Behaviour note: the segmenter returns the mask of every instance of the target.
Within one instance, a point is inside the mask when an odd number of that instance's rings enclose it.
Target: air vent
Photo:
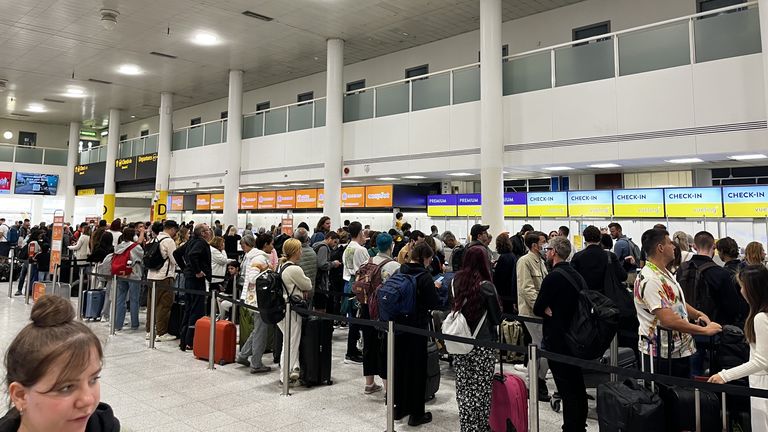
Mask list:
[[[173,59],[177,59],[177,56],[160,52],[154,51],[150,52],[151,55],[159,56],[161,57]]]
[[[67,102],[63,101],[65,100],[61,100],[49,98],[44,98],[43,100],[48,102],[57,103],[63,104]]]
[[[271,17],[270,17],[260,14],[247,10],[243,12],[242,13],[242,14],[248,17],[258,19],[267,22],[273,21],[275,19]]]
[[[19,113],[11,113],[11,115],[21,117],[28,117],[31,115]]]
[[[112,82],[98,79],[90,78],[89,77],[88,81],[98,83],[110,85],[112,84]]]

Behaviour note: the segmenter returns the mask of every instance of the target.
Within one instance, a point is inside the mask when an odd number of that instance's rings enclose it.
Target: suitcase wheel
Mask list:
[[[559,413],[561,410],[561,401],[560,399],[552,398],[550,401],[551,408],[552,408],[554,412]]]

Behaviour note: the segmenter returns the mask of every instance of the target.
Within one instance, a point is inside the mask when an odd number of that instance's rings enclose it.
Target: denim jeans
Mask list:
[[[134,281],[122,280],[118,279],[117,284],[116,304],[115,321],[115,329],[118,330],[122,329],[126,313],[126,296],[130,302],[131,328],[136,330],[139,326],[140,290],[141,285],[139,280]]]

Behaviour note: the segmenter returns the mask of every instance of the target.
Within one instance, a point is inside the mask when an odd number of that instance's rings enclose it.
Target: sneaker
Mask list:
[[[236,359],[236,363],[245,366],[250,367],[250,363],[247,358],[243,358],[238,356]]]
[[[384,388],[383,387],[375,383],[370,385],[366,385],[364,391],[365,394],[372,394],[380,391]]]
[[[165,334],[160,336],[156,336],[156,341],[161,342],[168,342],[177,340],[177,337],[168,333]]]
[[[513,369],[518,372],[523,373],[527,373],[527,366],[526,366],[522,364],[515,364],[514,366],[513,364]]]
[[[289,380],[292,382],[294,382],[298,380],[300,376],[300,374],[298,370],[294,370],[290,372],[289,376]]]
[[[263,367],[255,368],[251,367],[250,369],[250,373],[252,374],[256,374],[265,373],[271,371],[271,368],[267,366],[261,366]]]
[[[352,364],[361,365],[363,364],[363,360],[362,356],[357,355],[353,356],[345,356],[344,364]]]
[[[410,416],[408,421],[408,425],[414,427],[429,423],[432,421],[432,414],[429,412],[425,412],[423,416],[416,417],[412,415]]]
[[[145,335],[145,340],[148,340],[146,341],[150,340],[150,334],[148,331]]]
[[[16,291],[14,295],[15,296],[20,296],[25,295],[20,291]]]

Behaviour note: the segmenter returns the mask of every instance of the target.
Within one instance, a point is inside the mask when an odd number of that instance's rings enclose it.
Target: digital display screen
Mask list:
[[[568,209],[570,217],[610,217],[613,211],[612,202],[613,197],[611,190],[605,190],[601,191],[568,191]]]
[[[724,205],[725,217],[763,218],[768,216],[768,186],[740,186],[736,187],[724,187],[722,196]]]
[[[504,217],[527,217],[527,198],[526,193],[520,192],[515,192],[511,193],[504,193]]]
[[[527,196],[528,217],[567,217],[568,213],[567,192],[529,192]]]
[[[57,175],[33,173],[27,173],[17,172],[15,178],[15,194],[42,195],[56,195],[57,191],[59,176]]]
[[[722,195],[722,188],[676,188],[672,189],[664,189],[665,206],[667,217],[697,218],[704,217],[717,218],[723,216]]]
[[[664,218],[664,191],[661,189],[628,189],[624,190],[613,190],[613,205],[614,217],[643,218]]]
[[[458,216],[481,217],[482,215],[482,201],[481,194],[461,194],[457,195],[457,210]]]
[[[428,216],[441,217],[448,217],[457,216],[457,195],[429,195],[427,201],[427,212]]]

